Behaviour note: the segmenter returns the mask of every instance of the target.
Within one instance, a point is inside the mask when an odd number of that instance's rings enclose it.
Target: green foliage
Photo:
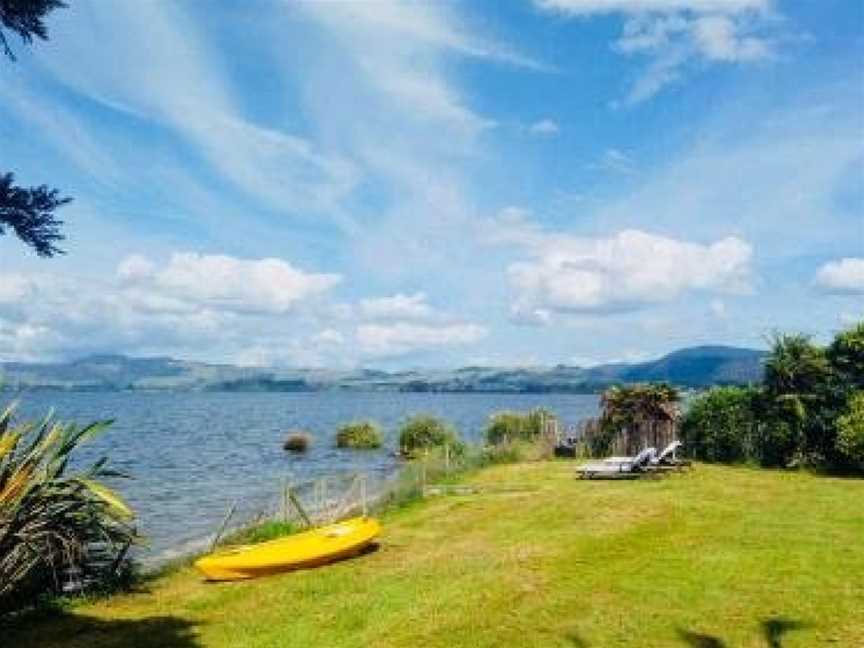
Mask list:
[[[382,433],[380,428],[374,421],[358,421],[341,425],[337,432],[336,439],[337,447],[342,448],[365,449],[374,449],[379,448],[382,444]]]
[[[604,428],[610,428],[616,431],[633,427],[644,421],[665,420],[674,419],[677,415],[680,396],[675,388],[665,383],[650,383],[624,386],[614,386],[605,391],[601,397],[602,421]]]
[[[554,413],[542,408],[536,408],[526,413],[511,411],[502,411],[492,415],[486,429],[485,436],[487,442],[494,445],[522,440],[527,441],[533,441],[539,438],[543,432],[545,421],[556,418]]]
[[[525,418],[522,414],[515,412],[504,411],[493,414],[490,418],[485,434],[487,442],[491,444],[498,444],[512,440],[522,438],[523,430],[525,422]]]
[[[414,456],[418,450],[438,447],[449,446],[452,453],[459,454],[464,451],[464,446],[460,440],[457,430],[450,424],[434,416],[423,414],[410,417],[400,429],[399,440],[399,446],[402,453],[407,456]]]
[[[797,455],[812,463],[830,463],[834,454],[836,432],[835,419],[846,400],[842,385],[838,385],[835,373],[824,348],[815,345],[808,336],[797,334],[774,334],[772,347],[765,362],[764,381],[765,398],[764,413],[767,426],[763,438],[763,457],[773,465],[779,465],[785,455],[787,462]],[[797,448],[789,449],[788,444],[797,444]]]
[[[296,533],[298,532],[298,528],[293,523],[279,520],[268,520],[238,530],[224,538],[219,545],[253,544],[275,539]]]
[[[477,467],[535,461],[548,458],[545,448],[535,441],[522,440],[499,443],[481,448],[476,458]]]
[[[813,344],[809,336],[798,334],[774,334],[772,343],[772,347],[766,359],[763,380],[767,393],[771,396],[794,396],[802,401],[819,390],[826,381],[830,373],[830,366],[824,349]]]
[[[857,395],[864,384],[864,322],[838,334],[827,348],[816,346],[807,336],[796,334],[776,334],[765,364],[764,381],[762,389],[716,388],[692,402],[683,422],[682,433],[688,452],[697,457],[713,461],[754,461],[766,466],[786,466],[799,461],[812,465],[847,470],[850,466],[864,469],[862,458],[861,405]]]
[[[84,579],[101,584],[115,577],[125,565],[124,557],[136,534],[132,525],[133,514],[121,498],[102,483],[101,479],[124,476],[106,467],[107,461],[104,457],[85,470],[69,474],[67,468],[78,447],[105,428],[110,422],[96,423],[83,427],[55,422],[49,417],[38,423],[13,423],[14,405],[0,414],[0,607],[24,604],[26,598],[57,592],[62,584],[64,571],[73,568],[81,571]]]
[[[741,462],[753,458],[755,439],[757,434],[756,403],[760,393],[754,388],[729,386],[714,388],[692,400],[681,424],[681,439],[690,456],[707,461],[724,462]]]
[[[837,448],[840,453],[853,464],[864,470],[864,391],[858,391],[850,398],[847,411],[837,418]]]
[[[797,427],[780,417],[767,417],[760,422],[755,440],[755,453],[761,465],[767,467],[788,467],[799,453],[801,446],[801,434]]]
[[[849,386],[858,389],[864,388],[864,320],[854,326],[838,334],[827,349],[827,358],[840,379]]]

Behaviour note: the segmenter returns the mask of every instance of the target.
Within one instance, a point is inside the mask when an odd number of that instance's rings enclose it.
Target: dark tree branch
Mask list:
[[[7,29],[18,34],[24,42],[28,44],[32,42],[34,36],[46,41],[48,36],[47,27],[44,22],[44,17],[54,9],[67,7],[65,0],[0,0],[0,41],[4,54],[14,61],[15,57],[2,30]]]
[[[65,252],[54,244],[66,238],[60,233],[60,228],[63,223],[54,216],[54,210],[72,201],[70,197],[60,197],[58,189],[50,189],[45,185],[29,188],[19,187],[14,184],[14,173],[0,173],[0,235],[6,234],[6,228],[11,228],[22,241],[33,248],[39,256],[49,257]]]

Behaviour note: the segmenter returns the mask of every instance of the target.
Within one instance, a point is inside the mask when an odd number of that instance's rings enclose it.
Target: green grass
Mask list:
[[[17,627],[0,629],[5,644],[18,648],[142,646],[345,647],[620,646],[864,646],[864,514],[864,482],[795,473],[700,465],[691,472],[660,480],[611,482],[575,480],[572,462],[537,462],[489,467],[467,477],[479,492],[426,499],[386,513],[379,551],[327,567],[241,583],[204,584],[190,567],[144,584],[145,590],[77,606],[65,615],[19,619]]]

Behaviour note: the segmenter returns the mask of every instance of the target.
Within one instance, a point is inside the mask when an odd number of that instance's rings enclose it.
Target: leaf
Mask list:
[[[0,461],[8,454],[14,451],[21,436],[20,432],[8,432],[1,437],[0,438]]]
[[[122,517],[129,518],[134,518],[135,514],[125,503],[120,496],[107,487],[95,481],[79,477],[78,481],[82,484],[93,494],[108,505],[114,511]]]

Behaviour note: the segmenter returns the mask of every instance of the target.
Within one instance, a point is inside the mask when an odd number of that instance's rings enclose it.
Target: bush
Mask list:
[[[705,461],[724,462],[738,462],[756,458],[755,448],[759,391],[753,388],[747,388],[730,386],[714,388],[692,400],[681,424],[681,436],[688,455]]]
[[[83,427],[57,423],[48,418],[37,424],[13,425],[13,407],[0,414],[0,610],[23,606],[36,597],[60,593],[66,570],[77,570],[83,583],[102,588],[116,582],[128,572],[129,562],[125,559],[129,546],[138,538],[132,525],[133,514],[120,497],[107,488],[100,479],[124,476],[106,468],[107,459],[102,457],[86,470],[70,474],[66,470],[78,446],[108,426],[109,422],[96,423]]]
[[[344,424],[337,431],[336,439],[337,447],[342,448],[365,449],[374,449],[379,448],[382,444],[382,434],[379,426],[375,423],[371,421],[361,421]]]
[[[857,389],[864,389],[864,320],[856,325],[838,334],[827,349],[827,357],[835,372],[840,375],[845,383]]]
[[[793,462],[801,447],[801,436],[794,425],[778,416],[770,417],[764,418],[760,424],[756,438],[756,451],[759,463],[766,467],[787,467]]]
[[[501,443],[520,440],[535,441],[543,434],[545,420],[556,418],[554,414],[542,408],[537,408],[526,413],[507,411],[499,412],[491,416],[485,434],[487,442],[494,445]]]
[[[864,470],[864,391],[857,391],[849,400],[848,411],[839,417],[837,421],[837,450],[851,463],[859,468]]]
[[[305,452],[311,444],[311,439],[310,435],[304,432],[299,431],[295,432],[289,433],[283,445],[283,450],[294,452]]]
[[[455,454],[460,454],[465,448],[459,439],[457,431],[451,425],[436,417],[429,415],[417,415],[408,419],[400,429],[399,442],[400,450],[404,455],[409,456],[415,455],[417,450],[444,446],[448,445]]]

